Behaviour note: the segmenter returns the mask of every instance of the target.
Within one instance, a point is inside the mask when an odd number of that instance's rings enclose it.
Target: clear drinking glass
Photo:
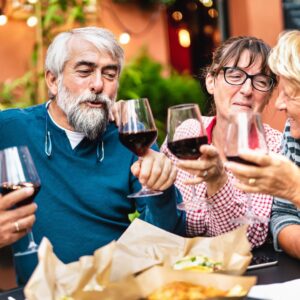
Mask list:
[[[202,155],[199,149],[201,145],[209,143],[208,142],[207,134],[202,122],[202,118],[199,106],[196,104],[190,103],[192,104],[184,104],[172,106],[168,108],[167,137],[168,148],[178,159],[189,160],[196,160]],[[177,207],[182,210],[198,210],[200,204],[208,204],[206,199],[197,196],[196,193],[195,186],[191,186],[193,195],[192,204],[187,201],[178,204]],[[184,127],[193,128],[187,132]]]
[[[0,181],[1,193],[4,195],[16,190],[20,189],[24,187],[32,187],[34,190],[34,194],[26,199],[16,204],[16,208],[33,202],[34,198],[37,194],[39,192],[41,183],[28,148],[25,146],[20,146],[16,147],[7,148],[1,151],[0,152]],[[37,251],[38,247],[34,240],[31,230],[28,234],[29,243],[26,251],[13,254],[16,256],[20,256],[29,254],[33,253]]]
[[[121,102],[120,115],[119,138],[122,144],[134,153],[141,159],[145,154],[150,146],[154,143],[157,137],[157,130],[152,113],[148,100],[149,99],[143,98],[138,99],[133,99]],[[143,186],[141,190],[136,193],[126,196],[129,198],[144,197],[158,195],[162,194],[162,191],[157,191],[151,190],[144,186]]]
[[[232,113],[229,117],[229,121],[227,131],[225,153],[227,160],[249,165],[255,165],[239,157],[241,151],[250,149],[262,153],[268,153],[268,149],[264,134],[264,130],[260,114],[249,111],[245,111],[239,112]],[[247,207],[245,215],[232,220],[230,222],[237,224],[253,224],[266,223],[270,220],[265,217],[256,215],[252,208],[251,194],[247,193]]]

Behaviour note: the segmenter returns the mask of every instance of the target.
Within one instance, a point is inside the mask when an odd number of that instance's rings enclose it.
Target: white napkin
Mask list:
[[[271,300],[281,300],[285,299],[292,300],[299,300],[300,298],[300,279],[296,279],[296,280],[289,281],[282,283],[263,285],[257,285],[252,287],[248,295],[248,297],[253,297]]]

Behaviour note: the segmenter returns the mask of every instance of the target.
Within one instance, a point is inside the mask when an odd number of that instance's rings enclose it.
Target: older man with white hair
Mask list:
[[[80,256],[92,254],[95,249],[119,237],[129,225],[128,214],[137,210],[140,214],[140,218],[169,231],[185,235],[185,213],[177,211],[176,204],[182,198],[173,185],[176,175],[176,169],[166,156],[153,150],[148,151],[142,161],[137,161],[137,157],[120,143],[117,128],[113,122],[109,122],[110,108],[117,95],[120,74],[123,62],[123,50],[116,41],[112,33],[105,29],[93,27],[75,29],[59,34],[48,48],[45,67],[45,73],[50,99],[47,103],[23,109],[10,109],[0,113],[0,149],[14,146],[27,145],[31,153],[42,182],[40,191],[35,199],[35,203],[15,208],[15,204],[32,194],[33,190],[29,188],[24,188],[0,197],[0,247],[12,244],[14,252],[22,252],[27,246],[26,233],[32,228],[35,239],[39,243],[44,236],[50,240],[59,259],[66,263],[77,260]],[[26,255],[15,260],[19,284],[26,283],[36,263],[36,255]],[[140,189],[141,184],[162,191],[162,195],[128,200],[126,196],[130,193]],[[135,168],[136,164],[140,164],[140,168]]]

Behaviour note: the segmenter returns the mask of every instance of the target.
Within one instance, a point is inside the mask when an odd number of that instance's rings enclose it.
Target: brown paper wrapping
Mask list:
[[[239,275],[244,273],[251,260],[252,255],[250,251],[251,247],[246,236],[247,226],[242,226],[237,229],[222,235],[215,237],[206,237],[184,238],[170,233],[143,221],[139,219],[135,219],[134,221],[117,241],[112,265],[111,278],[112,281],[119,280],[125,276],[139,272],[155,265],[162,264],[166,266],[171,266],[177,261],[183,257],[189,255],[205,255],[214,260],[222,262],[224,267],[225,273]]]
[[[24,290],[25,295],[28,300],[56,300],[60,299],[64,296],[72,296],[76,297],[76,294],[84,289],[93,291],[102,289],[109,281],[112,257],[115,245],[115,241],[95,251],[93,256],[84,256],[79,259],[79,261],[67,264],[62,263],[55,255],[51,243],[45,238],[43,238],[38,251],[38,255],[39,263],[27,284]]]
[[[182,271],[177,271],[164,267],[155,266],[136,277],[138,284],[140,292],[140,297],[144,298],[150,295],[152,292],[166,284],[176,281],[182,281],[200,285],[208,287],[212,287],[227,291],[234,287],[238,285],[242,287],[245,292],[244,296],[248,293],[250,289],[256,282],[256,277],[252,276],[247,277],[237,276],[231,276],[222,274],[202,273],[180,270]],[[222,297],[226,299],[228,297]]]
[[[106,293],[98,294],[98,298],[84,298],[84,300],[92,300],[101,299],[118,300],[123,299],[137,300],[144,299],[157,289],[169,283],[176,281],[181,281],[201,285],[207,287],[212,287],[226,291],[229,291],[231,288],[239,286],[244,291],[243,295],[223,297],[219,297],[218,299],[243,299],[249,291],[252,286],[256,283],[256,277],[252,276],[246,277],[212,273],[202,273],[187,271],[176,271],[167,267],[155,266],[143,272],[134,279],[133,278],[129,282],[127,277],[126,281],[122,280],[106,288]],[[118,293],[113,294],[117,287]]]
[[[42,240],[39,250],[39,263],[24,290],[27,300],[60,300],[65,296],[70,296],[75,300],[91,300],[96,299],[115,300],[130,300],[139,299],[157,287],[164,284],[177,277],[183,280],[204,285],[209,284],[219,288],[219,281],[233,283],[246,282],[249,286],[254,284],[254,279],[249,280],[244,278],[218,274],[207,274],[184,271],[175,271],[170,268],[177,260],[187,255],[205,255],[217,261],[223,262],[225,272],[232,274],[243,274],[251,259],[250,245],[246,237],[246,227],[241,227],[233,231],[217,237],[209,237],[185,238],[172,234],[140,220],[136,219],[128,228],[117,242],[113,242],[95,251],[93,256],[82,256],[79,261],[68,264],[62,263],[53,252],[52,246],[46,238]],[[136,277],[132,275],[145,270],[147,270]],[[163,267],[150,268],[156,265],[162,265]],[[194,277],[196,282],[190,281]],[[154,276],[155,280],[150,278]]]

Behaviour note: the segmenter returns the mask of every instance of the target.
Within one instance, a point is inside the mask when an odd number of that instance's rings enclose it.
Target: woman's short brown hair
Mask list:
[[[248,50],[250,54],[249,67],[259,58],[261,58],[262,64],[261,68],[261,72],[274,78],[275,86],[277,82],[276,76],[271,70],[268,65],[268,57],[272,48],[262,40],[255,37],[247,36],[238,36],[236,37],[232,37],[228,39],[224,42],[214,51],[211,65],[207,69],[207,73],[214,75],[218,75],[222,68],[226,66],[228,62],[233,60],[234,62],[233,66],[236,67],[239,61],[242,54],[245,50]]]

